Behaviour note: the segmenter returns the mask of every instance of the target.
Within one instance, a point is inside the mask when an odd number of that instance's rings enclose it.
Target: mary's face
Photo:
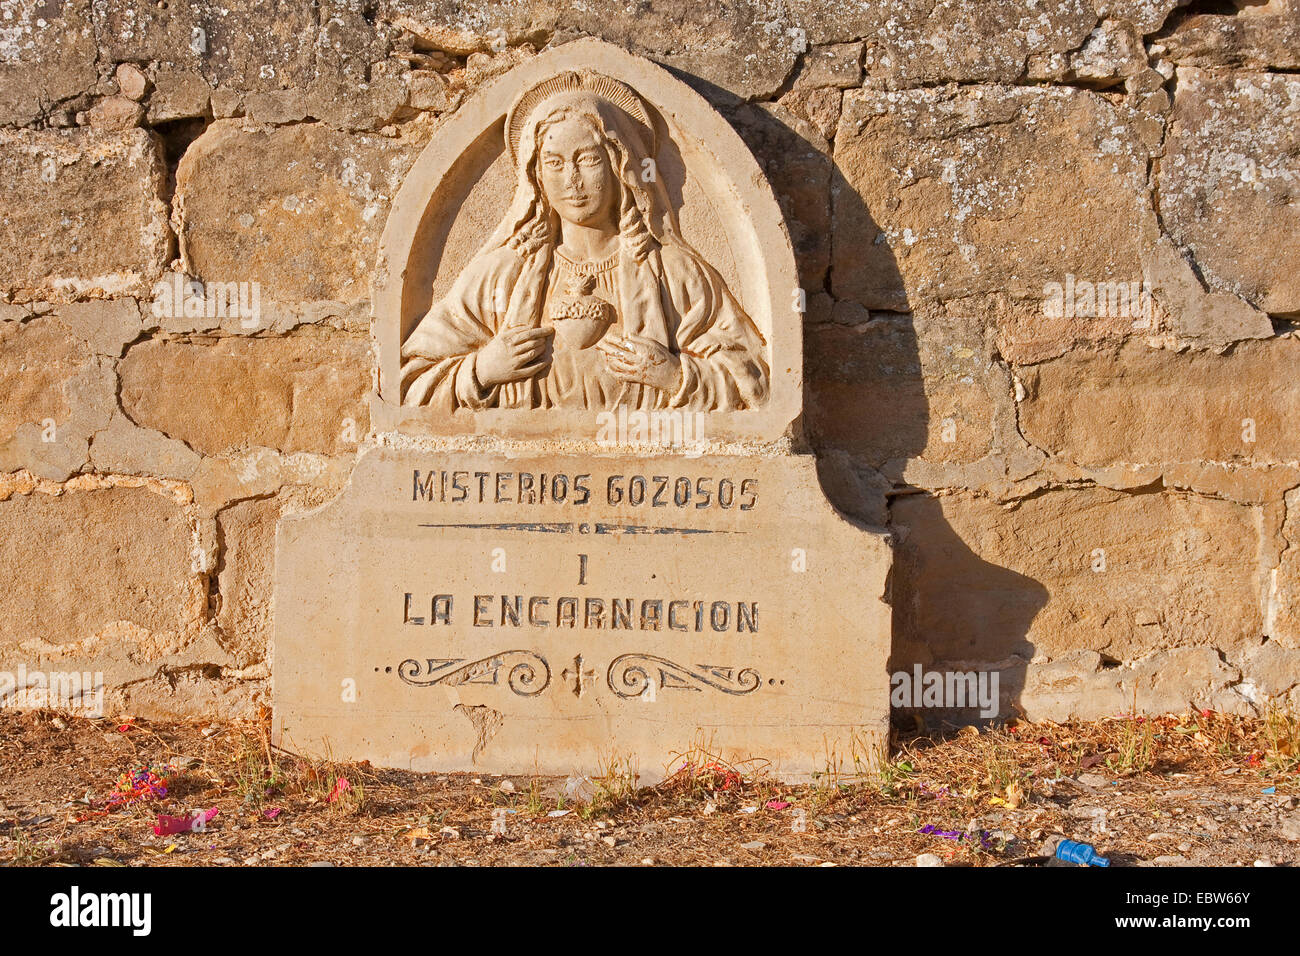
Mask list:
[[[547,128],[540,145],[539,154],[540,179],[548,201],[562,219],[581,226],[616,228],[616,208],[619,185],[610,166],[606,151],[591,128],[577,119],[567,118]]]

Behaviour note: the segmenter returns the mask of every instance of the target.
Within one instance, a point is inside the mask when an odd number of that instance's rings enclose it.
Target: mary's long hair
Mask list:
[[[615,80],[594,74],[567,74],[568,86],[541,98],[520,121],[515,143],[509,118],[505,134],[514,154],[517,181],[515,196],[509,211],[483,248],[484,252],[506,245],[524,257],[559,243],[560,219],[547,200],[539,178],[540,142],[548,129],[567,118],[581,122],[591,129],[604,150],[620,187],[618,226],[623,249],[640,263],[658,246],[669,244],[680,247],[702,264],[704,260],[682,237],[657,166],[655,130],[649,126],[649,112],[629,88]],[[616,99],[635,105],[641,119],[634,118]]]

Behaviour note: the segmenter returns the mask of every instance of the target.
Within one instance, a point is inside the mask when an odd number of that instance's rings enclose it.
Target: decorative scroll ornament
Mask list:
[[[732,695],[739,696],[751,693],[759,688],[762,682],[759,674],[752,668],[739,669],[712,665],[700,664],[688,667],[654,655],[633,653],[620,656],[611,663],[607,676],[608,687],[619,697],[626,699],[640,697],[653,680],[656,691],[669,690],[703,691],[706,687]]]
[[[405,682],[414,686],[427,687],[441,684],[451,686],[466,684],[500,685],[502,670],[508,670],[506,682],[512,692],[520,696],[530,697],[538,695],[549,686],[551,675],[547,661],[535,652],[524,650],[509,650],[466,664],[464,659],[426,659],[423,663],[413,659],[404,660],[398,667],[398,676]]]

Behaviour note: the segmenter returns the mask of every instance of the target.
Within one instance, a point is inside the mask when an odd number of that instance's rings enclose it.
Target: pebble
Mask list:
[[[1078,781],[1088,786],[1096,788],[1105,786],[1109,783],[1108,778],[1098,774],[1090,773],[1079,774]]]
[[[760,850],[766,848],[766,843],[762,841],[749,841],[751,842],[742,843],[740,848],[748,850]]]
[[[133,64],[123,63],[118,66],[115,75],[118,87],[123,96],[137,102],[143,99],[148,87],[148,82],[144,73]]]
[[[1291,814],[1281,820],[1278,832],[1282,838],[1291,842],[1300,842],[1300,817],[1295,814]]]
[[[1155,865],[1184,865],[1188,862],[1185,856],[1177,855],[1163,855],[1155,858],[1151,861]]]
[[[937,855],[930,853],[925,853],[917,856],[915,862],[916,867],[942,867],[943,863]]]
[[[333,867],[336,865],[329,861],[314,861],[308,864],[309,867]]]
[[[609,835],[601,837],[601,841],[612,848],[616,846],[618,842],[616,837],[612,835]]]

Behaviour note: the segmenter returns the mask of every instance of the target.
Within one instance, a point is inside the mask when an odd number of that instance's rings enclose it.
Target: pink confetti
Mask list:
[[[787,808],[791,806],[791,802],[782,801],[773,799],[764,805],[767,809],[779,811]]]
[[[219,814],[218,808],[214,807],[205,811],[198,811],[189,816],[181,818],[158,814],[157,823],[153,828],[155,835],[159,836],[176,834],[186,832],[200,832],[205,829],[208,823]]]
[[[341,777],[337,779],[334,789],[326,798],[328,803],[333,801],[351,788],[351,784],[346,778]]]
[[[282,808],[276,807],[268,809],[263,812],[264,817],[269,820],[273,820],[282,812]]]

